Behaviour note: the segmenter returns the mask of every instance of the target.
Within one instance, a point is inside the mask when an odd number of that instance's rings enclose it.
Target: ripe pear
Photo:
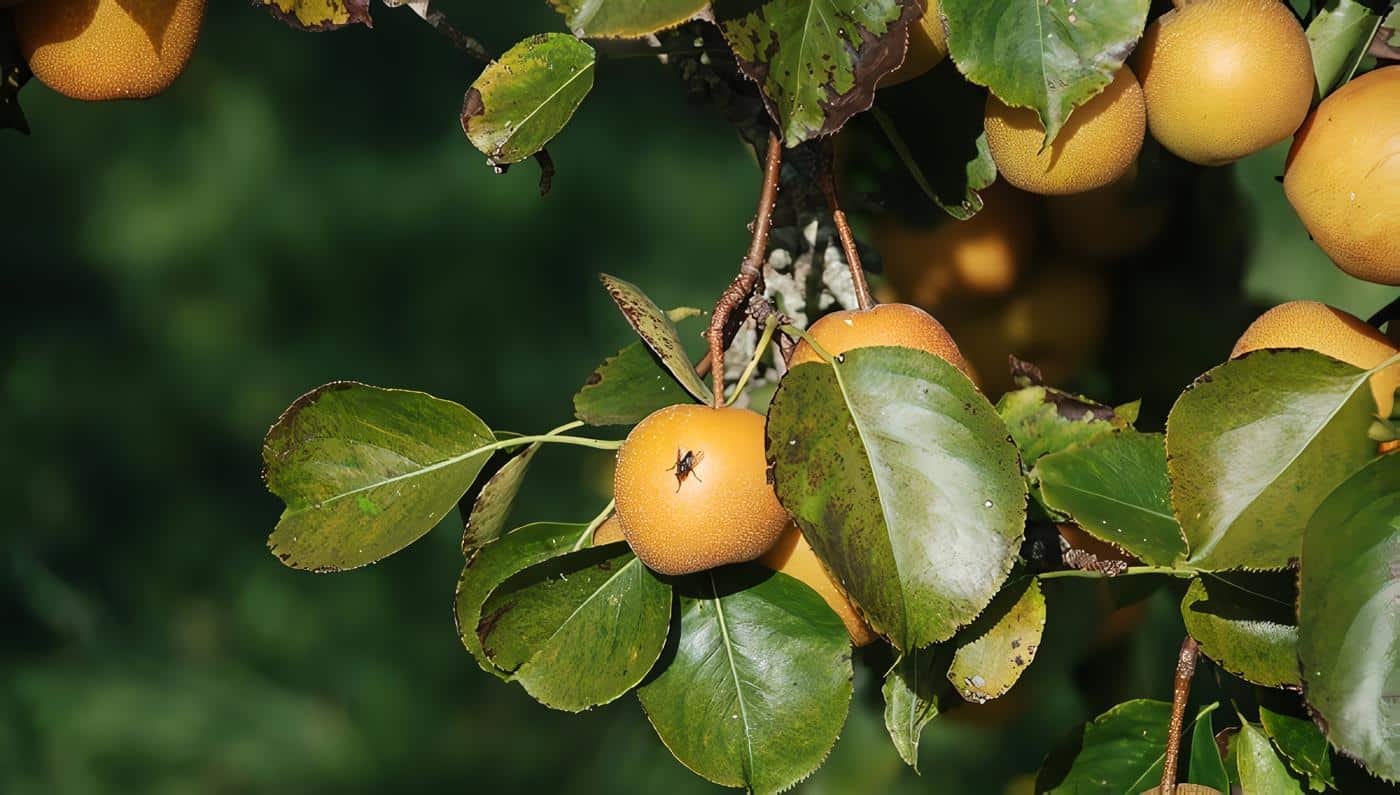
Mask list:
[[[835,581],[812,549],[797,525],[792,523],[773,547],[759,558],[759,562],[769,568],[796,578],[818,593],[844,622],[855,646],[867,645],[877,639],[877,635],[864,620],[854,605]]]
[[[878,88],[886,88],[922,76],[943,60],[948,55],[947,36],[942,22],[939,0],[928,0],[927,6],[920,20],[909,28],[908,45],[903,63],[879,81]]]
[[[927,312],[907,304],[880,304],[868,310],[843,310],[822,316],[806,332],[826,353],[834,357],[857,348],[879,346],[896,346],[922,350],[938,356],[956,367],[971,379],[976,380],[970,367],[956,344],[943,326]],[[805,340],[798,344],[790,361],[791,366],[824,360]]]

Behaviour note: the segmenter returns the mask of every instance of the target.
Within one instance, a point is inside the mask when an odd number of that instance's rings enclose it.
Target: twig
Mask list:
[[[832,141],[828,139],[824,144],[818,178],[834,220],[852,278],[855,295],[859,309],[868,310],[875,304],[867,283],[854,236],[845,213],[840,204],[834,173],[834,154]]]
[[[547,149],[542,149],[534,154],[534,158],[540,167],[539,190],[542,197],[549,194],[556,171],[554,163]]]
[[[752,242],[748,253],[742,262],[738,273],[716,303],[707,336],[709,345],[715,408],[722,407],[724,400],[724,352],[732,335],[728,327],[732,312],[747,300],[762,282],[762,269],[766,254],[773,209],[776,202],[782,159],[782,140],[775,134],[770,132],[762,189],[752,229]]]
[[[458,49],[484,64],[490,63],[493,59],[492,53],[474,38],[463,33],[450,23],[442,12],[432,6],[431,0],[407,0],[403,2],[396,0],[385,0],[387,6],[406,6],[446,38]]]
[[[1177,769],[1186,703],[1189,695],[1191,682],[1195,670],[1198,653],[1198,642],[1188,635],[1183,641],[1180,650],[1174,681],[1172,706],[1164,767],[1159,791],[1163,795],[1174,795],[1176,788]]]

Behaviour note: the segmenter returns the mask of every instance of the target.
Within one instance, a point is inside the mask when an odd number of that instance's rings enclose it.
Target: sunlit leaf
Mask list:
[[[805,537],[874,627],[905,651],[947,639],[981,612],[1005,580],[1020,543],[1025,517],[1025,484],[1006,427],[987,400],[960,371],[937,356],[908,348],[876,347],[849,351],[838,364],[802,364],[786,374],[769,409],[767,436],[778,498],[800,523]]]
[[[269,540],[270,550],[289,567],[332,572],[373,563],[416,541],[450,512],[483,467],[495,438],[481,420],[462,406],[418,392],[379,388],[351,382],[334,382],[311,391],[292,404],[269,431],[263,446],[264,476],[269,489],[287,505]]]
[[[604,273],[600,278],[608,292],[628,322],[666,368],[693,397],[708,405],[712,399],[712,393],[697,373],[686,352],[672,319],[664,312],[637,286]]]
[[[459,502],[459,508],[464,518],[462,550],[465,555],[500,536],[505,530],[510,511],[534,456],[543,443],[536,442],[514,451],[497,451],[483,468],[481,475],[487,477],[484,482],[478,479]]]
[[[918,770],[918,746],[924,728],[940,712],[940,702],[949,687],[944,673],[949,661],[949,649],[943,646],[935,646],[906,653],[886,675],[882,690],[885,704],[884,719],[886,729],[901,759],[916,771]]]
[[[1232,576],[1227,579],[1203,577],[1192,582],[1181,604],[1181,612],[1187,632],[1198,641],[1202,652],[1225,670],[1249,682],[1268,687],[1297,687],[1299,683],[1296,648],[1298,631],[1293,621],[1292,600],[1280,601],[1263,592],[1262,583]]]
[[[461,126],[472,144],[494,164],[503,165],[519,162],[541,150],[562,130],[592,88],[596,54],[589,45],[568,34],[540,34],[519,42],[485,69],[466,93],[461,114]]]
[[[1324,98],[1351,78],[1364,56],[1381,22],[1381,17],[1357,0],[1328,0],[1327,4],[1309,24],[1306,33],[1311,50],[1317,86],[1317,99]]]
[[[616,355],[605,360],[589,377],[573,400],[576,417],[590,425],[633,425],[658,409],[671,405],[689,402],[693,399],[648,347],[640,341],[627,346]],[[667,314],[673,323],[699,314],[698,310],[673,310]]]
[[[969,640],[957,649],[946,676],[966,701],[982,703],[1001,696],[1011,688],[1034,659],[1040,644],[1046,620],[1046,604],[1039,580],[1032,578],[1020,587],[1004,589],[965,634]]]
[[[254,0],[256,4],[263,5],[274,16],[292,27],[309,31],[333,30],[353,24],[361,24],[371,28],[372,24],[369,12],[370,0]]]
[[[636,38],[673,27],[697,16],[708,4],[707,0],[549,0],[555,10],[564,15],[567,26],[580,37],[597,38]]]

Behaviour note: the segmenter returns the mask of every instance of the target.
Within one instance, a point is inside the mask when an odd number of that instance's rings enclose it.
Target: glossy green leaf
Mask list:
[[[1290,776],[1286,767],[1264,734],[1252,724],[1245,722],[1241,727],[1237,740],[1236,761],[1243,791],[1252,795],[1301,795],[1302,791],[1297,782]]]
[[[1163,435],[1126,431],[1107,434],[1093,440],[1041,458],[1034,467],[1047,506],[1071,517],[1085,532],[1126,551],[1150,565],[1170,565],[1186,555],[1186,543],[1180,526],[1171,512],[1166,454]]]
[[[549,0],[551,5],[564,16],[569,29],[582,38],[636,38],[674,27],[697,16],[707,6],[707,0]]]
[[[870,108],[878,80],[899,66],[905,57],[909,27],[922,13],[916,0],[713,0],[714,15],[742,70],[757,83],[788,147],[837,131],[854,115]]]
[[[1228,793],[1230,789],[1229,778],[1214,735],[1211,714],[1218,707],[1218,703],[1213,703],[1204,707],[1198,712],[1192,729],[1188,776],[1188,782],[1211,787],[1222,793]]]
[[[1244,583],[1210,577],[1193,580],[1181,604],[1181,613],[1188,633],[1199,642],[1202,652],[1225,670],[1249,682],[1268,687],[1298,687],[1299,681],[1296,649],[1298,629],[1292,622],[1292,602],[1277,602]]]
[[[606,289],[629,324],[656,356],[662,364],[695,399],[707,405],[712,401],[712,392],[700,377],[686,352],[671,316],[664,312],[636,285],[603,273],[600,277]]]
[[[497,451],[481,472],[490,476],[477,489],[475,483],[458,504],[465,518],[462,545],[463,554],[469,556],[472,551],[497,538],[505,532],[510,511],[528,472],[530,464],[542,443],[536,442],[514,451]]]
[[[882,89],[879,93],[873,114],[878,125],[920,189],[954,219],[968,219],[982,208],[981,190],[991,186],[998,173],[987,147],[984,125],[985,92],[963,79],[952,62],[945,60],[920,78]],[[929,108],[937,108],[937,124],[929,124]]]
[[[1164,763],[1171,704],[1161,701],[1140,699],[1122,703],[1110,709],[1085,726],[1067,766],[1061,769],[1061,760],[1053,756],[1037,777],[1036,792],[1060,795],[1137,795],[1159,784]]]
[[[1366,435],[1375,406],[1364,371],[1310,351],[1265,349],[1222,364],[1202,376],[1175,402],[1166,425],[1173,507],[1189,542],[1188,564],[1206,570],[1282,568],[1298,557],[1304,525],[1329,491],[1366,462],[1376,449]]]
[[[544,148],[564,127],[592,88],[596,55],[592,47],[570,35],[553,33],[536,35],[521,41],[488,66],[477,78],[465,95],[461,116],[462,127],[471,143],[495,165],[506,165],[522,161]]]
[[[372,27],[368,0],[255,0],[255,4],[263,6],[274,16],[293,28],[308,31],[323,31],[336,29],[355,24]]]
[[[946,677],[942,674],[949,662],[948,649],[944,645],[915,650],[903,655],[898,662],[886,675],[882,690],[885,704],[884,719],[886,729],[901,759],[914,770],[918,771],[918,746],[924,728],[939,714],[941,702],[948,687]]]
[[[1011,688],[1034,659],[1040,644],[1046,620],[1046,602],[1038,579],[1030,578],[1023,585],[1003,590],[971,627],[963,633],[969,639],[957,648],[946,677],[965,700],[980,704],[1001,696]]]
[[[778,498],[796,518],[816,552],[876,629],[906,651],[944,640],[981,613],[1004,582],[1019,547],[1025,519],[1025,487],[1015,449],[994,409],[963,374],[938,356],[907,348],[875,347],[849,351],[838,364],[799,364],[785,376],[769,409],[767,435]]]
[[[1299,650],[1305,698],[1332,745],[1360,761],[1376,775],[1390,782],[1400,781],[1400,700],[1392,696],[1400,691],[1400,610],[1395,609],[1400,585],[1400,454],[1392,453],[1376,459],[1335,489],[1313,515],[1304,538],[1299,585]]]
[[[1331,758],[1327,740],[1317,725],[1311,719],[1279,713],[1260,705],[1259,714],[1262,727],[1295,772],[1307,778],[1310,790],[1320,792],[1337,787],[1331,771]]]
[[[822,763],[844,724],[852,691],[851,643],[843,623],[816,593],[793,578],[748,565],[711,570],[676,582],[680,603],[679,624],[654,676],[637,691],[648,717],[664,744],[686,767],[712,782],[762,793],[781,792],[806,777]]]
[[[490,593],[512,576],[536,564],[589,546],[591,539],[587,524],[565,524],[544,522],[525,525],[483,546],[471,555],[462,572],[456,587],[454,617],[459,637],[464,646],[474,657],[482,669],[508,680],[510,675],[496,666],[485,654],[477,630],[482,618],[482,607]]]
[[[1306,35],[1310,45],[1317,85],[1317,98],[1324,98],[1351,78],[1364,56],[1381,22],[1381,17],[1357,0],[1330,0],[1307,27]]]
[[[576,417],[590,425],[633,425],[658,409],[674,404],[690,402],[692,397],[667,370],[658,357],[641,342],[633,343],[605,361],[592,373],[573,400]],[[697,309],[679,309],[668,312],[668,318],[674,323],[701,314]]]
[[[1150,0],[943,0],[941,7],[948,25],[950,54],[969,81],[986,86],[1007,105],[1035,109],[1046,130],[1046,143],[1052,141],[1074,109],[1102,91],[1129,55],[1145,27]]]
[[[287,506],[268,541],[270,550],[289,567],[333,572],[373,563],[416,541],[449,513],[480,472],[495,439],[484,423],[463,406],[418,392],[379,388],[351,382],[335,382],[315,389],[295,401],[269,430],[263,446],[264,476],[269,489]]]
[[[666,641],[671,611],[671,590],[621,543],[572,551],[525,569],[498,586],[484,602],[476,630],[486,656],[539,702],[555,709],[575,712],[612,701],[634,688],[652,668]]]

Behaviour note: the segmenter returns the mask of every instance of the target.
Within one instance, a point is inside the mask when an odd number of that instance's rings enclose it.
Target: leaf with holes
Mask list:
[[[274,16],[294,28],[307,31],[321,31],[332,30],[355,24],[373,27],[369,12],[369,0],[255,0],[255,4],[262,5]]]
[[[1259,714],[1262,727],[1295,772],[1307,778],[1310,790],[1320,792],[1337,787],[1331,771],[1331,759],[1327,739],[1313,721],[1305,717],[1297,717],[1276,712],[1260,705]]]
[[[1225,670],[1249,682],[1267,687],[1290,687],[1296,689],[1299,684],[1296,652],[1298,631],[1294,623],[1291,598],[1284,600],[1268,593],[1263,578],[1232,575],[1225,579],[1204,577],[1193,581],[1181,603],[1181,612],[1187,632],[1198,641],[1202,652]]]
[[[1305,535],[1300,565],[1298,611],[1299,631],[1298,654],[1302,665],[1304,696],[1332,746],[1362,762],[1372,773],[1389,782],[1400,780],[1400,700],[1393,696],[1400,691],[1400,583],[1400,454],[1390,453],[1373,461],[1334,490],[1312,516]]]
[[[851,644],[845,626],[817,593],[793,578],[748,564],[712,570],[677,581],[675,588],[680,597],[679,623],[653,677],[637,691],[648,718],[665,745],[686,767],[714,783],[764,793],[781,792],[805,778],[823,762],[844,724],[852,692]]]
[[[1040,644],[1046,620],[1046,602],[1038,579],[1030,578],[1021,586],[1004,589],[985,611],[962,635],[969,639],[958,647],[947,673],[947,678],[966,701],[981,704],[1005,694],[1017,681],[1034,659]]]
[[[322,571],[350,569],[377,561],[416,541],[450,512],[478,475],[493,449],[495,438],[482,420],[460,405],[419,392],[374,387],[352,382],[336,382],[317,388],[295,401],[269,430],[263,446],[264,477],[269,489],[287,505],[267,543],[274,554],[289,567]]]
[[[1252,724],[1244,722],[1237,737],[1236,760],[1242,790],[1246,793],[1255,793],[1273,795],[1301,795],[1302,791],[1297,782],[1290,776],[1286,767],[1265,735]]]
[[[743,72],[757,83],[770,113],[777,122],[787,147],[838,131],[854,115],[871,108],[878,80],[904,62],[909,27],[922,14],[918,0],[713,0],[713,13]]]
[[[555,10],[564,15],[567,26],[579,37],[594,38],[638,38],[674,27],[699,15],[708,4],[707,0],[548,0]]]
[[[462,571],[456,588],[454,616],[459,637],[464,646],[475,658],[482,669],[508,680],[510,675],[496,666],[484,653],[477,630],[482,618],[482,606],[491,592],[508,579],[528,567],[589,546],[588,524],[534,523],[519,528],[475,550]]]
[[[986,86],[1007,105],[1034,109],[1046,130],[1046,144],[1051,143],[1074,109],[1102,91],[1111,81],[1144,31],[1150,0],[943,0],[941,7],[947,23],[950,55],[970,82]]]
[[[1170,565],[1186,555],[1186,544],[1180,526],[1171,511],[1164,436],[1125,431],[1111,433],[1041,458],[1033,468],[1047,506],[1072,518],[1084,531],[1152,565]]]
[[[592,88],[596,55],[592,47],[569,34],[538,34],[517,44],[484,70],[465,95],[461,116],[462,127],[472,144],[495,165],[506,165],[522,161],[544,148],[564,127]]]
[[[950,649],[941,645],[913,651],[902,656],[899,662],[886,674],[882,692],[885,703],[884,717],[886,728],[892,742],[903,761],[917,772],[919,740],[926,725],[939,714],[941,700],[949,696],[947,678],[940,672],[946,670],[950,660]]]
[[[605,361],[593,372],[573,399],[576,417],[590,425],[633,425],[658,409],[671,405],[690,402],[692,398],[654,353],[642,343],[637,341]],[[676,309],[666,313],[672,324],[701,314],[697,309]]]
[[[938,356],[908,348],[876,347],[851,350],[837,364],[802,363],[785,375],[768,411],[767,440],[778,498],[800,523],[805,537],[874,627],[905,652],[946,639],[981,613],[1007,577],[1021,541],[1025,519],[1026,488],[1015,449],[998,414],[966,376]]]
[[[708,405],[713,395],[698,374],[683,346],[678,332],[671,317],[665,313],[636,285],[603,273],[600,277],[608,292],[628,322],[666,368],[695,399]]]
[[[572,551],[529,567],[500,584],[484,602],[476,631],[486,656],[539,702],[555,709],[576,712],[613,701],[640,683],[658,658],[666,641],[671,615],[671,589],[636,558],[622,543]]]
[[[1163,701],[1139,699],[1118,704],[1088,723],[1070,745],[1052,754],[1037,777],[1035,792],[1059,795],[1137,795],[1159,783],[1164,764],[1171,705]]]
[[[1167,436],[1172,505],[1189,543],[1188,565],[1206,570],[1283,568],[1299,555],[1304,525],[1325,496],[1373,455],[1376,446],[1366,435],[1376,409],[1365,372],[1312,351],[1292,350],[1262,350],[1222,364],[1203,375],[1179,397],[1168,417]]]

